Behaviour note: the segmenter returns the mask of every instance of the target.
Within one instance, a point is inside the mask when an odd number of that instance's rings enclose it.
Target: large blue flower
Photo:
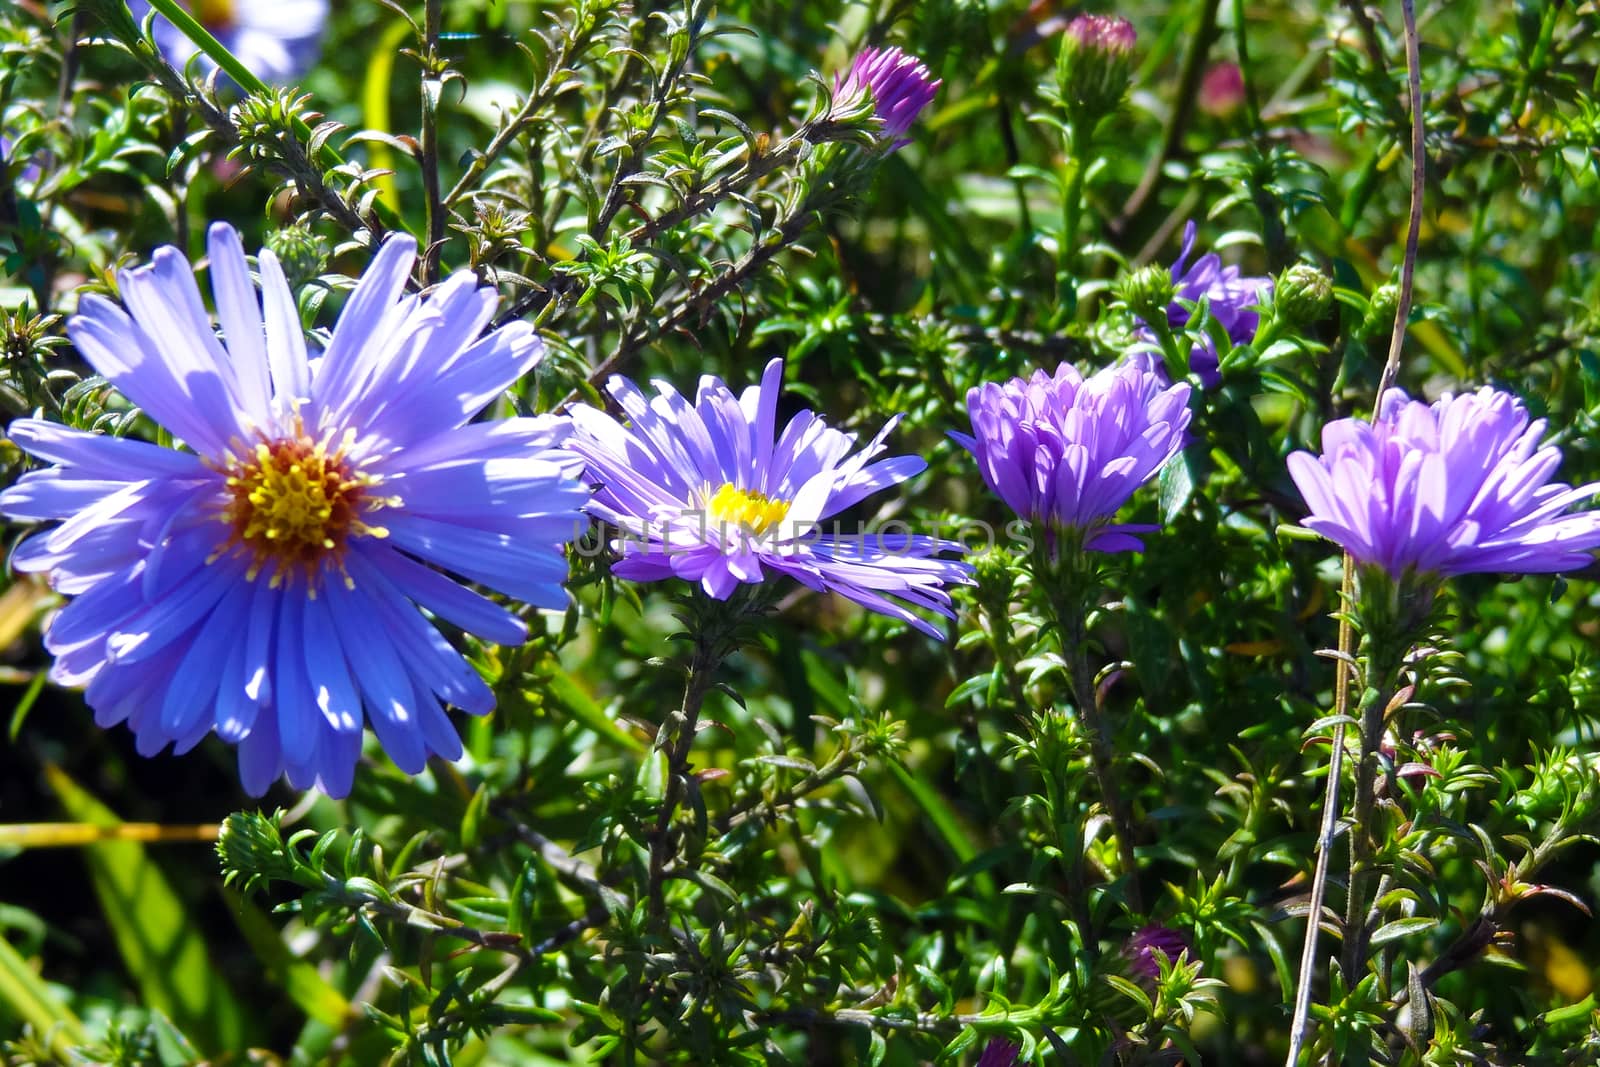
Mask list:
[[[284,771],[294,786],[348,792],[367,720],[400,769],[418,773],[430,753],[454,760],[462,750],[442,703],[481,715],[494,706],[493,692],[419,610],[492,642],[520,644],[526,626],[505,608],[459,585],[435,566],[537,606],[565,604],[563,542],[578,528],[587,491],[574,478],[582,466],[559,446],[570,427],[551,417],[466,423],[539,359],[544,347],[531,327],[519,322],[477,340],[493,313],[498,295],[461,271],[424,298],[404,294],[416,246],[409,237],[389,237],[354,291],[320,359],[310,360],[292,294],[271,251],[260,253],[260,300],[235,230],[219,223],[209,233],[210,274],[223,340],[214,333],[188,262],[175,248],[158,249],[150,265],[118,274],[124,309],[98,296],[86,296],[68,330],[83,358],[188,448],[170,449],[24,418],[8,428],[15,444],[56,466],[30,473],[0,496],[0,511],[14,519],[63,522],[24,541],[12,558],[17,570],[47,573],[57,591],[74,596],[47,630],[55,682],[82,686],[101,726],[128,721],[141,753],[190,749],[212,730],[239,747],[243,785],[257,795]]]
[[[905,605],[952,617],[946,584],[970,582],[970,565],[937,555],[962,549],[959,543],[908,533],[824,533],[823,523],[870,495],[913,477],[927,467],[921,457],[896,457],[873,462],[898,417],[853,456],[856,437],[829,427],[814,412],[801,411],[777,434],[776,413],[783,369],[781,359],[768,363],[761,384],[736,397],[719,378],[704,376],[693,404],[664,382],[656,382],[657,396],[648,399],[631,380],[613,376],[607,387],[632,424],[626,426],[596,408],[580,408],[571,415],[575,428],[569,447],[584,458],[599,489],[588,510],[621,531],[614,573],[631,580],[649,581],[676,577],[699,583],[708,595],[725,600],[739,584],[763,582],[768,571],[790,576],[814,590],[837,592],[870,609],[904,621],[937,638],[939,630]]]

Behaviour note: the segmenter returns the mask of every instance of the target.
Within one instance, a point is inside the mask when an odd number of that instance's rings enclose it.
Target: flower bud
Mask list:
[[[1359,328],[1359,336],[1365,340],[1372,340],[1388,336],[1392,331],[1395,318],[1398,310],[1399,296],[1399,288],[1391,282],[1378,287],[1374,292],[1370,300],[1367,312]]]
[[[909,142],[906,132],[934,97],[941,84],[920,60],[896,47],[865,49],[856,56],[846,74],[835,74],[832,105],[823,120],[817,124],[810,138],[814,141],[844,140],[852,127],[868,126],[873,140],[891,151]]]
[[[1019,1047],[1001,1038],[993,1038],[986,1045],[977,1062],[976,1067],[1016,1067],[1020,1051]]]
[[[1130,22],[1118,16],[1080,15],[1069,23],[1064,33],[1057,66],[1057,85],[1061,99],[1070,113],[1096,119],[1113,111],[1120,103],[1131,81],[1132,51],[1137,36]]]
[[[283,839],[275,816],[270,818],[255,811],[239,811],[228,816],[221,826],[216,848],[225,876],[225,884],[242,883],[242,891],[248,893],[257,885],[264,882],[292,880],[296,872],[296,865]]]
[[[1202,78],[1199,91],[1199,107],[1204,113],[1223,119],[1235,111],[1245,102],[1245,86],[1241,69],[1236,63],[1226,61],[1211,65]]]
[[[292,290],[296,290],[322,273],[327,263],[328,249],[326,240],[306,226],[296,224],[279,229],[268,235],[265,244],[278,258]]]
[[[1333,290],[1331,279],[1323,272],[1310,264],[1296,263],[1281,273],[1275,286],[1274,301],[1277,316],[1290,325],[1305,326],[1318,322],[1326,316],[1332,304]]]
[[[1171,271],[1163,265],[1149,264],[1136,270],[1120,279],[1117,289],[1118,295],[1129,308],[1144,322],[1166,322],[1168,307],[1176,296],[1176,289]]]
[[[1122,954],[1134,976],[1154,982],[1160,975],[1160,967],[1156,957],[1158,953],[1170,963],[1175,963],[1190,947],[1186,939],[1180,932],[1158,924],[1152,924],[1141,928],[1128,938],[1123,947]]]

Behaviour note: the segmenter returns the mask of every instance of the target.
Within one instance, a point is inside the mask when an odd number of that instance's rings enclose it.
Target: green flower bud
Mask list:
[[[263,882],[293,880],[297,869],[296,861],[285,844],[277,823],[277,816],[269,817],[258,812],[240,811],[228,816],[221,826],[216,849],[225,877],[225,885],[242,881],[242,891],[248,893],[257,885]]]
[[[1568,678],[1568,687],[1575,709],[1587,716],[1591,716],[1600,710],[1600,665],[1589,663],[1576,666]]]
[[[1117,293],[1124,303],[1144,322],[1165,322],[1168,307],[1174,299],[1176,290],[1171,272],[1166,266],[1151,264],[1138,269],[1123,277],[1118,284]]]
[[[66,339],[55,333],[62,321],[59,315],[30,315],[25,304],[12,313],[0,312],[0,361],[7,363],[19,363],[27,361],[41,361],[51,355],[53,350],[67,344]]]
[[[328,245],[327,240],[304,225],[296,224],[275,231],[266,238],[266,245],[278,258],[292,290],[296,290],[322,273],[328,259]]]
[[[1367,312],[1358,331],[1360,337],[1365,340],[1373,340],[1391,335],[1399,304],[1399,287],[1392,283],[1387,283],[1377,288],[1372,295]]]
[[[1070,112],[1095,120],[1118,108],[1131,82],[1132,50],[1136,40],[1135,30],[1128,21],[1116,16],[1080,15],[1069,24],[1064,32],[1057,65],[1057,87],[1062,101]]]
[[[1003,548],[995,547],[973,557],[974,573],[980,597],[1002,605],[1008,600],[1014,587],[1016,562],[1013,556]]]
[[[1297,263],[1284,270],[1276,281],[1274,303],[1277,316],[1290,325],[1305,326],[1321,321],[1331,308],[1333,297],[1332,279],[1311,264]]]

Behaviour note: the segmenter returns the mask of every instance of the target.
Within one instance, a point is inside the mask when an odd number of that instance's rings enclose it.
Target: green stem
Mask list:
[[[1090,765],[1115,835],[1119,860],[1127,885],[1127,901],[1132,912],[1143,913],[1142,895],[1139,884],[1137,859],[1133,843],[1133,821],[1115,772],[1115,751],[1094,690],[1094,679],[1088,656],[1088,569],[1080,546],[1058,545],[1062,561],[1054,563],[1046,557],[1049,550],[1040,545],[1035,579],[1044,585],[1048,602],[1054,616],[1079,718],[1089,743]]]
[[[1218,12],[1221,0],[1201,0],[1200,16],[1197,28],[1184,57],[1173,107],[1168,119],[1159,150],[1147,166],[1139,184],[1129,198],[1121,214],[1111,227],[1114,233],[1124,233],[1163,180],[1166,163],[1177,154],[1197,101],[1206,58],[1217,32]]]
[[[746,613],[752,609],[752,600],[741,593],[727,603],[712,601],[696,592],[693,608],[693,650],[688,667],[684,695],[679,709],[671,713],[662,729],[656,745],[668,748],[666,789],[650,843],[646,898],[651,916],[658,919],[664,915],[664,892],[669,860],[673,860],[679,845],[679,835],[674,832],[673,818],[689,792],[690,757],[704,701],[714,684],[717,670],[738,646],[737,632]]]
[[[438,106],[442,87],[440,77],[441,67],[437,49],[442,19],[442,0],[428,0],[425,11],[424,45],[425,65],[420,88],[421,106],[421,165],[424,193],[426,242],[422,254],[423,284],[429,286],[437,283],[440,270],[440,257],[444,240],[446,215],[441,198],[438,133]]]
[[[1368,938],[1368,891],[1371,881],[1375,834],[1376,780],[1381,768],[1380,753],[1388,707],[1396,691],[1404,648],[1375,647],[1369,652],[1367,668],[1369,681],[1360,710],[1361,750],[1355,770],[1356,788],[1350,830],[1350,860],[1341,966],[1347,984],[1353,985],[1358,979],[1358,970],[1366,966]]]
[[[673,817],[686,794],[690,755],[705,697],[710,690],[719,658],[707,641],[697,636],[695,653],[690,665],[681,707],[670,719],[668,729],[672,736],[668,758],[666,791],[650,845],[648,895],[650,914],[660,916],[664,909],[663,885],[668,858],[676,849],[676,836],[671,832]]]
[[[247,94],[268,95],[272,91],[224,46],[199,22],[175,0],[149,0],[150,7],[163,16]],[[403,220],[380,199],[373,201],[373,208],[386,228],[406,231]],[[330,144],[324,143],[316,154],[317,162],[328,170],[343,166],[346,162]],[[296,137],[309,144],[312,138],[312,130],[303,119],[295,115],[291,120],[291,129]]]
[[[1063,323],[1077,313],[1077,281],[1076,277],[1078,234],[1081,225],[1082,207],[1094,125],[1094,121],[1078,115],[1069,120],[1070,142],[1068,154],[1068,171],[1062,205],[1062,229],[1057,250],[1057,279],[1060,319]]]

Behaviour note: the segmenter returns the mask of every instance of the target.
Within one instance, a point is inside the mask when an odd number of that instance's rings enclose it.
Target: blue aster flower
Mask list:
[[[855,436],[831,428],[816,414],[802,410],[777,433],[776,414],[784,364],[778,359],[767,364],[761,384],[736,397],[718,377],[704,376],[693,403],[659,380],[652,399],[625,377],[612,377],[607,388],[631,424],[626,425],[594,407],[573,412],[574,433],[567,446],[586,460],[589,476],[600,485],[588,511],[622,532],[612,546],[622,554],[612,572],[628,580],[651,581],[676,577],[697,583],[712,597],[726,600],[741,583],[762,583],[771,574],[786,575],[817,591],[832,591],[938,638],[938,629],[910,608],[953,618],[946,585],[970,583],[971,566],[938,555],[963,548],[959,543],[916,534],[824,532],[824,523],[874,493],[906,481],[927,467],[919,456],[876,460],[898,416],[858,452]]]
[[[12,557],[18,571],[46,573],[55,589],[74,598],[55,617],[45,637],[57,684],[83,687],[100,726],[128,722],[142,754],[188,750],[213,731],[238,748],[246,790],[259,795],[283,772],[294,786],[347,794],[362,744],[364,719],[403,772],[419,773],[430,753],[455,760],[463,750],[443,705],[482,715],[494,705],[493,692],[436,628],[435,619],[500,644],[521,644],[527,628],[514,614],[450,577],[476,581],[536,607],[563,606],[566,568],[560,545],[584,522],[580,462],[559,448],[570,427],[552,416],[467,423],[542,356],[543,346],[532,327],[518,322],[479,339],[498,301],[469,271],[455,274],[426,297],[405,295],[416,243],[404,235],[386,239],[346,305],[322,355],[310,359],[293,297],[275,255],[261,251],[259,299],[236,231],[218,223],[209,232],[210,277],[222,338],[212,328],[190,266],[176,248],[159,248],[148,266],[118,273],[123,306],[88,295],[67,330],[83,358],[186,447],[168,448],[23,418],[8,428],[15,445],[56,465],[27,474],[0,496],[0,512],[13,519],[61,523],[26,539]]]
[[[182,5],[242,64],[268,85],[286,84],[300,77],[315,64],[328,14],[327,0],[188,0]],[[169,21],[157,15],[152,32],[157,45],[170,62],[181,69],[198,52],[194,44]],[[142,22],[151,9],[146,0],[129,0],[133,18]],[[213,69],[210,60],[202,58],[203,71]]]
[[[975,456],[986,485],[1023,519],[1058,530],[1076,531],[1085,549],[1110,553],[1143,550],[1139,535],[1157,530],[1158,526],[1117,524],[1111,521],[1139,487],[1153,478],[1183,448],[1190,419],[1188,383],[1167,384],[1159,372],[1131,361],[1102,369],[1086,378],[1071,364],[1062,363],[1052,375],[1038,370],[1029,378],[1015,378],[1003,384],[985,383],[968,391],[968,407],[974,434],[951,433],[951,437]]]

